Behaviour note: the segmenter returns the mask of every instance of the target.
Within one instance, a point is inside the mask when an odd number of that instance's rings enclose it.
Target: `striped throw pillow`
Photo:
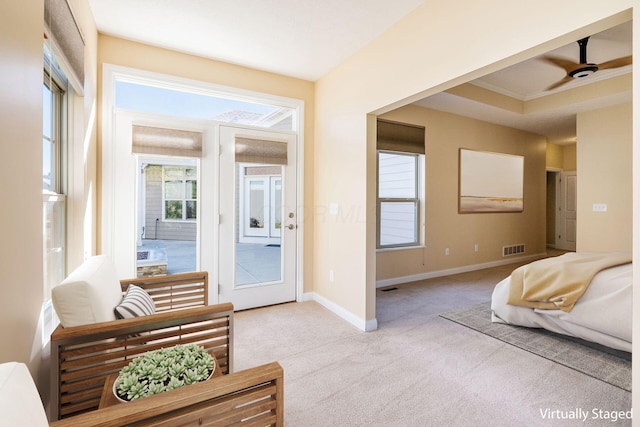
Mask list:
[[[145,290],[135,285],[130,284],[123,299],[119,305],[114,308],[114,312],[117,319],[131,318],[153,314],[155,313],[155,305],[153,300]]]

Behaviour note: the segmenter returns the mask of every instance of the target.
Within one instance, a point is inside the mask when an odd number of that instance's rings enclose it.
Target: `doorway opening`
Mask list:
[[[110,255],[123,277],[132,277],[140,267],[155,265],[156,271],[144,271],[138,275],[167,274],[195,271],[209,271],[209,303],[214,304],[226,300],[220,284],[224,270],[232,271],[235,277],[241,257],[233,250],[233,262],[222,258],[221,228],[230,226],[239,233],[241,225],[243,239],[260,239],[246,245],[261,244],[261,249],[276,253],[277,278],[254,271],[246,284],[229,283],[257,295],[248,298],[245,308],[271,304],[257,290],[270,290],[287,281],[287,301],[302,300],[302,248],[303,224],[297,220],[298,208],[302,203],[302,167],[296,167],[303,156],[301,143],[303,101],[240,90],[114,66],[105,66],[104,77],[105,86],[104,111],[116,111],[113,115],[104,115],[103,139],[115,142],[103,145],[103,211],[105,220],[102,239],[102,252]],[[250,159],[234,160],[240,165],[222,178],[220,161],[234,155],[235,150],[228,151],[220,145],[219,130],[224,126],[238,130],[242,137],[263,134],[277,141],[287,141],[289,165],[276,172],[268,161]],[[182,133],[198,133],[202,144],[198,154],[168,154],[155,151],[136,151],[132,129],[137,127]],[[221,194],[228,190],[238,202],[237,212],[222,212]],[[251,189],[261,187],[263,199],[238,199],[240,192],[251,194]],[[285,226],[295,221],[287,233],[288,244],[280,241],[284,215],[293,213],[293,217],[287,216]],[[284,209],[284,177],[292,182],[287,182],[288,194],[294,201]],[[152,145],[166,146],[168,142],[160,137],[161,141],[145,141]],[[240,169],[247,177],[247,184],[239,180]],[[260,265],[251,261],[245,263],[251,270]],[[255,250],[246,252],[255,258]],[[256,216],[261,206],[262,214]]]
[[[546,246],[550,248],[567,251],[575,251],[577,242],[577,177],[576,172],[567,172],[548,170],[546,176]]]

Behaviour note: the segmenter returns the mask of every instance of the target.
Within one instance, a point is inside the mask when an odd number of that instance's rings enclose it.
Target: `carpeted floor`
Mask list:
[[[563,336],[541,329],[526,328],[491,322],[491,312],[490,301],[450,312],[444,313],[439,316],[507,343],[605,382],[627,391],[631,391],[631,354],[584,341]]]
[[[285,425],[290,427],[339,426],[572,426],[631,426],[630,420],[621,419],[616,422],[593,417],[593,409],[606,416],[614,411],[630,411],[631,393],[440,317],[440,314],[488,301],[494,286],[516,267],[512,265],[396,286],[396,291],[377,291],[377,315],[379,330],[363,333],[315,302],[293,303],[235,313],[235,371],[275,360],[279,361],[285,372]],[[578,409],[589,415],[586,420],[562,419]]]

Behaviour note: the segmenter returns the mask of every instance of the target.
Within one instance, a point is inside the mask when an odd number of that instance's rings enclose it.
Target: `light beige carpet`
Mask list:
[[[277,359],[285,370],[285,423],[288,427],[343,426],[568,426],[632,425],[627,419],[616,422],[590,418],[585,421],[552,419],[548,417],[567,415],[578,408],[592,414],[591,410],[628,411],[631,406],[631,393],[439,317],[441,313],[487,301],[495,284],[508,275],[514,265],[398,286],[394,291],[377,293],[377,315],[379,331],[364,333],[314,302],[294,303],[241,312],[235,316],[235,371]]]
[[[545,358],[620,388],[627,391],[631,391],[631,354],[623,351],[608,348],[600,345],[575,338],[568,337],[541,329],[522,327],[491,322],[491,302],[486,302],[441,314],[440,316],[447,319]]]

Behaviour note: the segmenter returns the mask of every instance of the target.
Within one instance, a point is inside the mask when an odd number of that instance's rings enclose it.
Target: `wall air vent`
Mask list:
[[[523,244],[517,244],[515,245],[503,246],[502,251],[503,249],[503,257],[522,254],[525,253],[525,245]]]

